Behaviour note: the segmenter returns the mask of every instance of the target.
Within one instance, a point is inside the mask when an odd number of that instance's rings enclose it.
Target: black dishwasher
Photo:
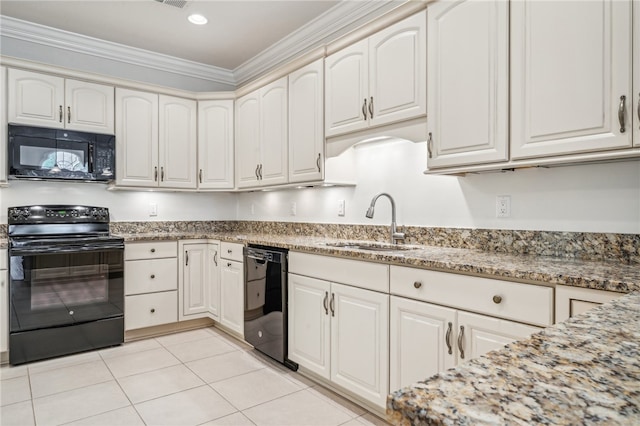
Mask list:
[[[288,249],[251,245],[244,248],[245,284],[244,317],[244,330],[245,340],[254,346],[254,348],[295,371],[299,366],[287,358],[287,269]]]

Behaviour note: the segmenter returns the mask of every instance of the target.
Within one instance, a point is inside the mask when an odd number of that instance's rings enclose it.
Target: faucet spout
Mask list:
[[[396,215],[396,206],[395,202],[393,198],[390,194],[386,193],[381,193],[374,196],[368,209],[365,216],[370,219],[373,218],[375,205],[377,201],[381,196],[385,196],[390,200],[392,212],[392,216],[390,234],[391,244],[398,244],[399,241],[403,241],[405,238],[405,233],[397,232]]]

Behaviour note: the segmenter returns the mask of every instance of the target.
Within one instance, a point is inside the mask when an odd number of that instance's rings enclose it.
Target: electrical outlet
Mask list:
[[[251,203],[250,208],[250,213],[251,215],[255,215],[255,207],[254,203]]]
[[[296,202],[291,202],[290,205],[290,215],[292,216],[296,216],[297,212],[297,207]]]
[[[342,216],[341,217],[345,216],[345,200],[338,200],[338,216]]]
[[[496,197],[496,218],[506,218],[510,217],[511,209],[511,199],[509,195],[502,195]]]
[[[152,216],[157,216],[158,212],[157,210],[158,208],[157,203],[150,203],[149,206],[149,216],[154,217]]]

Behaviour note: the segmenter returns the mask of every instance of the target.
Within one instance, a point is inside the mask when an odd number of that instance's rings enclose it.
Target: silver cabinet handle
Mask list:
[[[331,297],[330,306],[332,318],[333,317],[335,316],[335,294],[333,293],[332,292]]]
[[[259,177],[260,181],[261,180],[263,179],[262,170],[263,166],[260,162],[258,171]]]
[[[158,179],[158,170],[157,166],[155,167],[154,168],[154,181],[157,181]]]
[[[371,97],[370,100],[369,106],[369,110],[370,118],[373,119],[374,117],[373,97]]]
[[[498,295],[494,295],[492,299],[495,304],[500,304],[502,301],[502,297]]]
[[[156,249],[155,248],[151,248],[150,251],[151,253],[155,253]]]
[[[201,168],[199,171],[199,182],[202,183],[203,181],[203,171]]]
[[[416,281],[417,282],[414,282],[413,286],[415,287],[413,288],[419,289],[422,285],[422,283],[418,281]]]
[[[323,301],[323,305],[325,310],[325,314],[328,315],[328,292],[325,292],[325,295]]]
[[[432,133],[430,132],[429,131],[427,144],[428,154],[428,158],[432,158],[432,146],[433,142]]]
[[[259,179],[258,170],[259,168],[259,164],[257,164],[255,169],[255,173],[256,179]]]
[[[164,181],[164,168],[165,167],[161,166],[161,171],[160,175],[161,177],[161,181]]]
[[[232,263],[228,262],[227,265],[227,267],[231,267],[232,265]]]
[[[460,352],[460,358],[463,359],[465,358],[464,353],[463,345],[464,333],[464,326],[460,326],[460,332],[458,338],[457,345],[458,343],[458,348]]]
[[[155,279],[155,274],[151,274],[150,277],[151,279]]]
[[[214,257],[213,259],[216,266],[218,266],[218,264],[217,257],[218,253],[216,250],[214,253]]]
[[[319,172],[321,172],[321,168],[320,164],[321,158],[321,153],[318,153],[318,155],[316,163],[318,171]]]
[[[69,105],[67,108],[67,123],[71,123],[71,110]]]
[[[365,97],[364,102],[362,108],[362,110],[365,122],[367,119],[367,100]]]
[[[626,97],[627,96],[623,95],[620,98],[620,102],[618,112],[618,117],[620,125],[620,132],[624,134],[626,130],[625,125],[625,109]]]
[[[452,354],[451,336],[452,332],[452,322],[449,322],[445,337],[445,342],[447,346],[448,350],[448,354]]]
[[[185,266],[188,266],[189,260],[188,251],[185,251]]]
[[[63,107],[61,104],[59,107],[59,122],[63,123]]]
[[[639,92],[639,96],[637,108],[637,114],[639,122],[640,122],[640,94]],[[640,124],[639,127],[640,129]]]
[[[155,313],[155,308],[151,308],[150,311],[152,314]]]
[[[227,252],[228,254],[232,254],[233,251],[230,249],[228,249]]]

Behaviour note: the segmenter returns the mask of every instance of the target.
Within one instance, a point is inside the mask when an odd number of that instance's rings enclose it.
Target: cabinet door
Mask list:
[[[159,147],[160,187],[196,189],[197,147],[197,131],[196,124],[197,106],[196,101],[162,95],[159,96]]]
[[[604,0],[584,2],[523,0],[511,3],[511,146],[513,159],[615,149],[631,146],[632,129],[628,126],[631,100],[631,1],[610,1]],[[627,127],[623,133],[617,116],[622,96],[627,97],[623,104]]]
[[[368,39],[365,39],[327,57],[325,61],[325,133],[327,137],[362,129],[368,127],[369,84],[368,77]]]
[[[90,132],[112,134],[114,133],[114,88],[110,86],[67,79],[65,82],[65,98],[66,104],[65,117],[65,125],[67,129]]]
[[[330,324],[329,303],[330,283],[321,280],[293,274],[289,274],[288,279],[288,358],[302,366],[326,379],[330,379]]]
[[[12,123],[55,128],[64,128],[64,78],[15,69],[8,69],[8,121]]]
[[[270,185],[287,183],[288,175],[288,129],[287,104],[288,100],[287,93],[288,79],[284,77],[260,89],[260,167],[259,172],[261,185]]]
[[[1,65],[0,70],[0,137],[0,182],[6,182],[7,178],[7,135],[8,132],[7,127],[7,68]]]
[[[389,390],[388,327],[389,295],[343,285],[331,283],[331,309],[333,317],[331,323],[331,380],[337,384],[378,406],[384,407]]]
[[[208,285],[208,312],[211,318],[215,320],[219,320],[220,308],[220,261],[219,244],[207,243],[208,257],[207,279]]]
[[[463,362],[480,356],[490,351],[503,348],[504,346],[517,340],[523,339],[538,331],[542,330],[542,328],[526,325],[506,320],[459,311],[458,316],[457,344],[458,346],[458,361]]]
[[[289,182],[298,182],[321,181],[324,176],[324,89],[324,64],[322,58],[313,63],[290,74],[289,79]]]
[[[207,244],[185,244],[183,247],[183,266],[182,295],[181,316],[185,316],[206,313],[208,309],[209,298],[208,291],[208,249]]]
[[[640,42],[638,41],[640,38],[640,5],[636,2],[633,7],[634,16],[633,27],[634,41],[633,45],[634,47],[633,58],[634,62],[633,67],[634,72],[633,75],[633,102],[632,111],[630,119],[634,130],[633,135],[634,147],[640,147]]]
[[[241,262],[222,260],[220,290],[220,323],[224,326],[240,335],[244,335],[244,288],[243,265]]]
[[[391,296],[390,303],[391,308],[390,317],[390,391],[396,390],[455,366],[456,356],[454,337],[456,326],[456,310],[413,300]]]
[[[9,315],[8,302],[9,298],[8,287],[8,275],[6,270],[0,270],[0,313],[2,320],[0,323],[0,352],[6,352],[8,348],[9,322],[8,324]],[[0,255],[6,256],[6,251],[1,251]]]
[[[509,2],[501,0],[481,1],[462,0],[454,2],[440,2],[430,5],[427,10],[428,22],[428,129],[430,135],[427,165],[432,168],[508,160],[508,91],[509,73],[508,54]]]
[[[260,139],[260,111],[258,90],[241,98],[236,101],[236,124],[235,155],[236,183],[239,188],[257,186],[258,184],[258,171],[260,159],[260,153],[259,149]]]
[[[420,12],[373,35],[369,39],[369,79],[370,125],[374,126],[425,115],[427,110],[426,103],[426,19],[425,12]]]
[[[198,101],[198,189],[231,189],[234,185],[234,161],[233,100],[215,100],[211,101]]]
[[[158,183],[158,94],[116,88],[116,184],[126,186],[156,187]]]

